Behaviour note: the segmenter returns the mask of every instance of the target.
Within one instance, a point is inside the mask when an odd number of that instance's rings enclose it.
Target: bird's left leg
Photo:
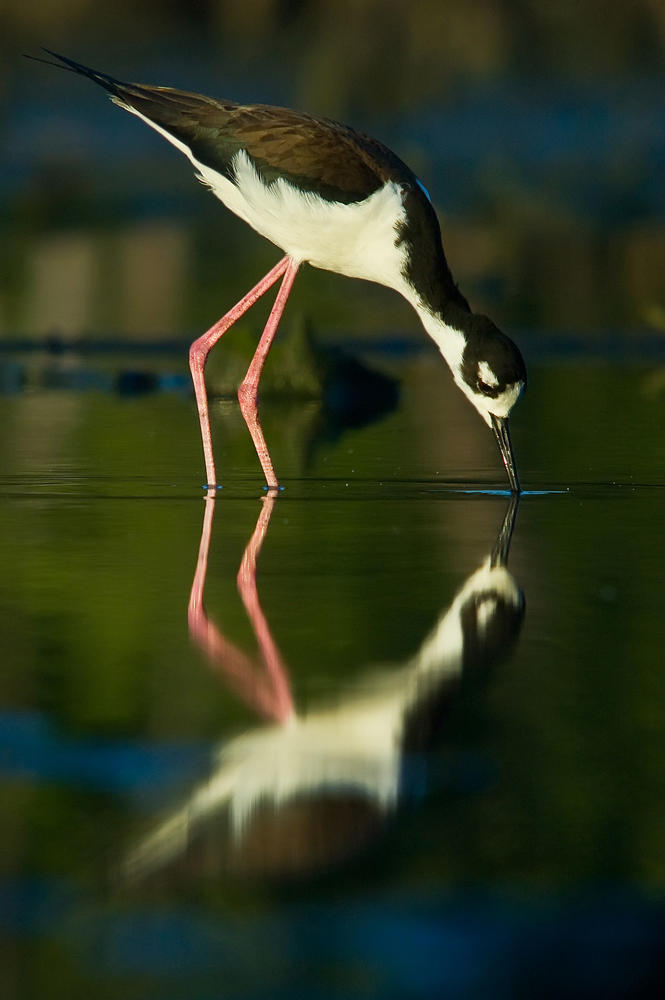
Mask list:
[[[270,315],[247,373],[238,390],[238,397],[243,415],[251,435],[270,490],[277,490],[279,486],[258,417],[258,385],[261,373],[299,267],[299,262],[289,258],[282,282]]]

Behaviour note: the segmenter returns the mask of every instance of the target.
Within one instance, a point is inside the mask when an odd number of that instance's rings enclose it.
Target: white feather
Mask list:
[[[481,381],[486,385],[494,387],[498,385],[499,381],[496,375],[492,370],[487,362],[481,360],[478,365],[478,375]]]

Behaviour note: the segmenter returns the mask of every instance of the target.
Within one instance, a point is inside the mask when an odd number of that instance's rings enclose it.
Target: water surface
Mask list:
[[[15,381],[0,401],[1,710],[0,907],[11,996],[52,997],[54,980],[63,996],[148,997],[647,997],[658,980],[663,927],[665,722],[662,593],[665,446],[662,442],[663,381],[656,359],[541,358],[531,366],[531,387],[513,416],[513,438],[525,495],[513,511],[493,436],[452,385],[440,359],[426,351],[369,360],[399,382],[399,405],[374,423],[345,429],[318,401],[264,404],[264,429],[284,491],[266,502],[256,458],[235,403],[222,399],[213,406],[213,436],[224,488],[206,502],[196,414],[180,355],[161,360],[152,392],[117,392],[117,372],[137,368],[136,359],[46,359],[43,365],[80,376]]]

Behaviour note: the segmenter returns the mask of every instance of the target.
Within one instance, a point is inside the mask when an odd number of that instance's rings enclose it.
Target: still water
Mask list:
[[[213,436],[224,488],[206,500],[197,418],[181,355],[156,359],[9,354],[1,359],[0,521],[2,670],[0,674],[0,907],[5,995],[12,997],[391,998],[652,997],[661,976],[665,878],[665,691],[662,568],[664,564],[665,382],[658,358],[555,355],[532,348],[530,391],[513,413],[513,440],[526,496],[511,504],[493,437],[451,383],[442,361],[431,351],[385,352],[364,359],[396,384],[393,406],[383,396],[375,414],[340,416],[339,399],[265,403],[262,423],[284,491],[267,499],[256,458],[235,402],[220,399],[213,407]]]

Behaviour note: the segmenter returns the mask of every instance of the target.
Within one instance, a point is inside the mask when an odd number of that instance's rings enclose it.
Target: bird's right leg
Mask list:
[[[270,492],[277,491],[279,487],[258,415],[258,384],[267,355],[276,333],[285,306],[299,267],[299,261],[290,259],[268,320],[247,373],[238,390],[238,397],[242,413],[251,435],[267,482],[267,487]]]
[[[212,447],[208,406],[204,375],[205,364],[210,350],[221,337],[286,271],[291,259],[286,255],[254,288],[208,331],[192,343],[189,354],[189,363],[197,402],[206,467],[207,487],[214,487],[216,483],[216,475]]]

